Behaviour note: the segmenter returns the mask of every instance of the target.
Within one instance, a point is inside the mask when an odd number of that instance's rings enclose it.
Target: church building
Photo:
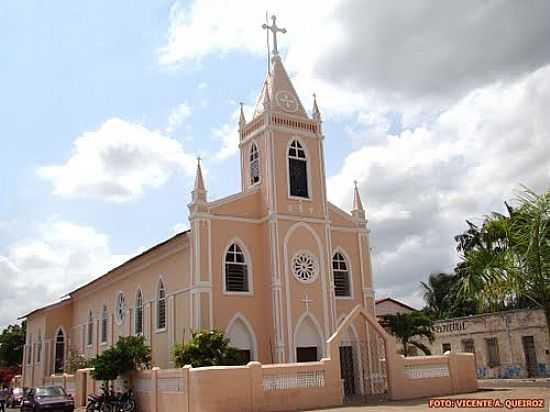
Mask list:
[[[24,386],[41,384],[46,376],[65,372],[68,357],[77,354],[93,357],[115,343],[120,336],[143,335],[152,349],[153,365],[163,368],[174,367],[171,352],[174,344],[189,340],[193,331],[221,329],[246,359],[267,363],[281,363],[315,361],[326,355],[326,342],[342,319],[358,304],[374,316],[374,296],[366,214],[356,185],[349,212],[327,201],[324,141],[321,114],[315,99],[310,114],[305,110],[284,66],[276,44],[277,27],[273,19],[273,26],[263,26],[273,32],[274,44],[267,75],[261,89],[252,118],[246,119],[242,109],[239,121],[241,188],[239,192],[221,199],[209,199],[199,160],[197,166],[195,182],[188,206],[190,229],[162,242],[68,294],[60,301],[27,314],[27,336],[23,364]]]

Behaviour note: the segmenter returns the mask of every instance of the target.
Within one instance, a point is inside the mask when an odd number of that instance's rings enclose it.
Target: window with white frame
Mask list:
[[[252,143],[250,150],[249,159],[250,180],[250,184],[255,184],[260,181],[259,164],[259,153],[256,144]]]
[[[249,292],[248,269],[245,255],[239,245],[233,242],[229,247],[226,253],[224,265],[225,269],[225,288],[226,292]]]
[[[36,363],[40,363],[41,361],[42,343],[42,341],[41,332],[39,331],[37,343],[36,354]]]
[[[88,315],[87,330],[87,345],[91,346],[93,342],[93,314],[91,310],[90,310]]]
[[[157,317],[156,321],[157,330],[161,330],[166,328],[166,291],[162,279],[159,284],[157,295],[157,300],[156,304],[157,308]]]
[[[308,186],[307,161],[305,151],[299,141],[295,140],[290,145],[288,153],[289,192],[291,196],[306,198],[309,198]]]
[[[106,305],[104,305],[102,310],[101,323],[101,343],[107,343],[107,339],[108,321],[108,310]]]
[[[143,335],[143,292],[139,289],[136,296],[135,310],[134,323],[135,321],[134,328],[134,335]]]
[[[348,265],[344,256],[342,253],[336,252],[333,257],[332,262],[333,275],[334,279],[335,296],[340,297],[351,297],[351,285]]]
[[[127,308],[125,295],[121,292],[120,291],[117,295],[115,306],[115,315],[117,324],[120,325],[124,322],[125,317]]]
[[[26,353],[27,359],[27,364],[30,365],[32,361],[32,334],[29,334]]]

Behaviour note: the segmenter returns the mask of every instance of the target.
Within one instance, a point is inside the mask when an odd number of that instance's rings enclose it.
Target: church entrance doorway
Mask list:
[[[321,334],[319,325],[315,319],[310,313],[306,312],[297,323],[294,338],[294,344],[295,350],[294,352],[295,362],[312,362],[319,361],[323,354],[323,345],[324,341]]]
[[[388,396],[389,389],[387,375],[385,355],[385,344],[382,337],[375,328],[365,321],[349,326],[342,339],[339,346],[340,362],[340,375],[343,382],[344,398],[346,402],[361,400],[384,399]]]
[[[356,395],[355,384],[355,367],[353,359],[353,346],[339,346],[340,356],[341,378],[343,380],[344,394],[345,398],[351,398]]]

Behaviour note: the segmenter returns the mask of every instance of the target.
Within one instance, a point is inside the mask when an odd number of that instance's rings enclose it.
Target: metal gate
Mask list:
[[[340,343],[340,367],[344,399],[348,401],[367,400],[386,398],[389,390],[387,368],[385,356],[385,342],[376,329],[366,322],[359,328],[350,327]]]

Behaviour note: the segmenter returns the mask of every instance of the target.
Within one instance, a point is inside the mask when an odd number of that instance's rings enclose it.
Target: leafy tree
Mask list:
[[[517,198],[518,206],[513,209],[508,207],[509,216],[494,214],[486,218],[484,225],[484,236],[495,242],[496,246],[491,251],[478,246],[464,249],[462,258],[465,270],[461,280],[460,292],[463,296],[474,295],[478,297],[480,306],[484,309],[529,303],[530,306],[542,308],[546,316],[549,338],[550,336],[550,191],[540,195],[526,188]],[[499,235],[498,239],[490,239],[491,236]]]
[[[91,372],[95,379],[107,381],[114,380],[119,376],[123,376],[132,371],[150,367],[151,359],[151,351],[150,347],[145,345],[145,339],[141,336],[129,336],[120,338],[114,347],[106,349],[89,363],[95,369]]]
[[[69,353],[65,367],[65,372],[71,374],[80,369],[86,368],[91,367],[91,361],[82,355],[75,351],[71,349]]]
[[[219,330],[215,330],[209,331],[205,330],[193,333],[191,340],[185,343],[175,345],[173,351],[173,355],[176,366],[181,367],[188,365],[195,367],[230,365],[243,365],[244,361],[239,351],[229,345],[229,339],[225,338],[223,332]]]
[[[422,312],[412,312],[408,313],[402,313],[383,315],[381,325],[393,335],[399,339],[402,345],[402,352],[406,357],[409,353],[409,344],[418,348],[427,355],[430,355],[431,353],[428,347],[416,339],[424,337],[433,343],[434,337],[432,329],[432,321],[429,316]]]
[[[448,313],[451,297],[450,293],[455,283],[455,275],[444,273],[433,273],[429,275],[427,283],[421,281],[421,286],[424,291],[424,299],[426,303],[425,311],[436,319],[440,319],[446,317]]]
[[[426,305],[423,311],[434,319],[445,319],[451,317],[465,316],[477,313],[477,304],[472,297],[467,298],[459,294],[460,278],[460,274],[438,273],[433,273],[429,275],[428,282],[420,282],[424,293],[424,298]]]
[[[25,338],[26,324],[24,321],[21,325],[13,324],[15,325],[10,325],[1,332],[0,337],[0,367],[5,367],[12,368],[21,366],[23,355],[23,350],[25,343]]]

